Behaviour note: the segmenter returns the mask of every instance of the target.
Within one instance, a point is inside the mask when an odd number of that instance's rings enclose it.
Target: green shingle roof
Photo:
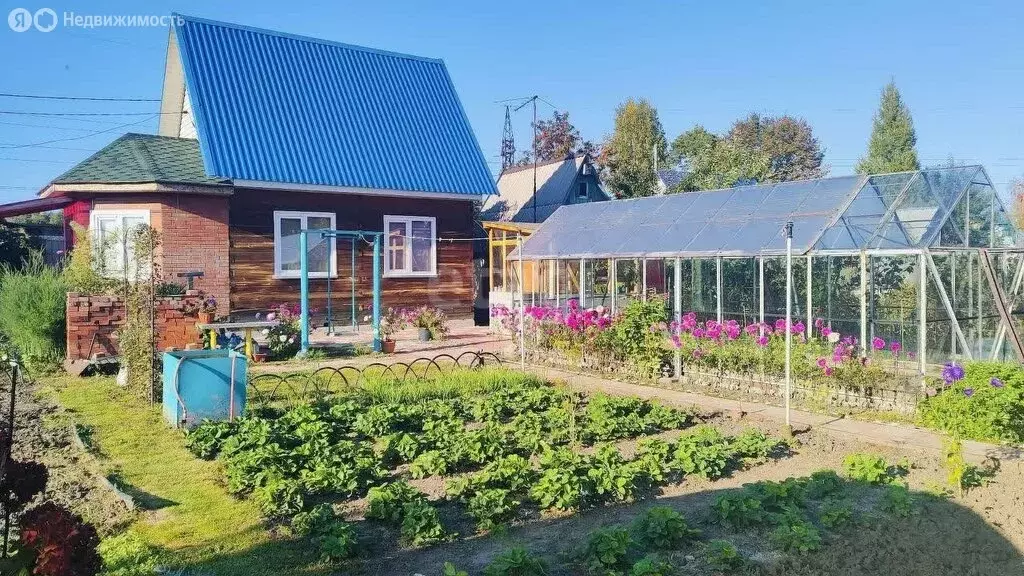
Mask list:
[[[54,184],[97,183],[166,183],[210,185],[230,182],[224,179],[208,177],[205,171],[198,141],[194,139],[168,137],[144,134],[127,133],[54,180]]]

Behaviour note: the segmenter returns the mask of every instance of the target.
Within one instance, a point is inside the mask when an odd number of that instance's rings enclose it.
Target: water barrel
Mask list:
[[[229,420],[239,416],[243,412],[246,401],[247,361],[245,355],[231,350],[193,350],[165,352],[163,356],[163,411],[166,419],[173,427],[192,427],[204,420]]]

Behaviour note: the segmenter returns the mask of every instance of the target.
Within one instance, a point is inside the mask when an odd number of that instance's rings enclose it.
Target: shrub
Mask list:
[[[548,570],[545,562],[529,553],[524,547],[514,547],[497,556],[484,570],[484,576],[548,576]]]
[[[6,267],[0,269],[0,329],[15,347],[30,370],[37,371],[48,371],[54,369],[63,355],[66,314],[66,283],[58,270],[45,264],[40,254],[34,253],[21,269]]]
[[[592,572],[599,573],[621,567],[625,562],[633,542],[629,531],[620,526],[611,526],[593,531],[589,536],[585,551],[587,565]]]
[[[742,566],[743,560],[735,546],[725,540],[717,539],[709,541],[705,549],[705,556],[707,561],[712,567],[722,571],[730,571]]]
[[[116,280],[102,276],[97,270],[96,253],[93,249],[91,235],[86,228],[73,221],[70,225],[74,235],[74,247],[65,261],[63,275],[68,291],[84,294],[102,294],[112,289],[117,284]]]
[[[1024,371],[1015,363],[991,362],[971,362],[964,365],[964,378],[941,390],[933,397],[923,400],[918,406],[918,423],[944,431],[952,435],[972,440],[1017,443],[1024,443]]]
[[[648,549],[663,550],[673,549],[684,542],[699,535],[699,530],[690,529],[682,515],[673,509],[662,506],[657,506],[649,509],[635,520],[631,528],[636,540]]]
[[[629,302],[607,331],[613,349],[633,365],[637,372],[645,376],[657,375],[666,352],[664,335],[659,331],[652,330],[652,326],[666,323],[667,318],[665,297],[651,297],[644,299],[636,299]]]

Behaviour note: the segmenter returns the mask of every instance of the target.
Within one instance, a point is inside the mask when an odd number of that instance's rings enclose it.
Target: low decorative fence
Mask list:
[[[502,366],[502,361],[497,355],[487,352],[465,352],[456,356],[442,354],[432,357],[422,357],[409,362],[397,362],[388,364],[377,362],[362,367],[350,366],[320,368],[310,373],[272,374],[260,374],[249,378],[247,389],[249,407],[259,407],[302,402],[310,400],[326,398],[356,387],[370,379],[400,382],[423,381],[449,374],[458,369],[477,369],[486,366]]]

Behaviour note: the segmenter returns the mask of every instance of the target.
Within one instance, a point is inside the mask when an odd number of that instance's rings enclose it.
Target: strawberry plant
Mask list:
[[[448,461],[443,453],[437,450],[429,450],[416,457],[412,462],[409,469],[410,475],[414,478],[423,478],[431,476],[439,476],[448,472],[452,467],[450,462]]]
[[[514,547],[498,555],[484,570],[484,576],[548,576],[549,574],[546,563],[528,552],[524,547]]]
[[[591,572],[597,574],[603,574],[622,567],[626,562],[627,556],[634,544],[629,531],[620,526],[611,526],[593,531],[588,538],[585,551],[586,564]]]
[[[674,567],[669,563],[654,556],[646,556],[633,564],[628,573],[628,576],[671,576],[676,574]]]
[[[426,501],[425,495],[411,486],[406,481],[398,481],[369,489],[368,498],[368,510],[366,514],[367,518],[381,520],[393,524],[401,523],[403,507],[409,503]]]
[[[799,520],[778,526],[771,534],[772,541],[784,551],[793,553],[804,554],[817,550],[821,547],[821,539],[820,535],[813,525],[803,520]]]
[[[708,479],[716,479],[722,476],[730,464],[733,457],[733,453],[726,438],[716,429],[709,426],[699,426],[694,431],[679,438],[676,444],[674,455],[674,464],[686,474],[693,474]]]
[[[844,481],[832,470],[820,470],[811,474],[806,483],[806,494],[808,498],[818,500],[830,496],[841,494],[844,489]]]
[[[851,505],[846,502],[829,502],[824,505],[820,512],[820,521],[823,526],[830,529],[837,529],[845,527],[852,523],[853,519],[853,510]]]
[[[681,544],[698,536],[701,531],[689,528],[683,516],[674,509],[662,506],[656,506],[649,509],[635,520],[631,526],[632,532],[636,540],[648,549],[663,550],[675,549]]]
[[[614,445],[606,444],[597,448],[595,453],[590,460],[590,468],[587,472],[596,499],[619,501],[624,501],[634,498],[639,488],[639,483],[644,480],[644,474],[642,468],[635,464],[626,462]]]
[[[649,478],[651,482],[657,485],[669,482],[674,473],[673,446],[669,443],[659,438],[647,438],[639,442],[637,452],[632,462]]]
[[[740,529],[761,524],[768,518],[761,506],[760,500],[741,492],[736,494],[723,495],[718,497],[712,507],[715,516],[718,521],[728,525],[735,529]]]
[[[406,544],[417,547],[430,545],[442,541],[446,535],[436,508],[428,503],[425,499],[422,499],[407,503],[401,508],[401,522],[400,526],[401,538]]]
[[[888,484],[896,482],[907,473],[906,466],[898,465],[890,466],[883,457],[874,454],[860,453],[846,455],[844,462],[844,469],[851,480],[871,484]]]
[[[709,542],[705,548],[705,557],[709,565],[718,570],[725,572],[729,572],[738,568],[743,564],[743,559],[734,545],[725,540],[717,539]]]
[[[588,458],[569,449],[563,447],[547,450],[540,456],[540,477],[530,490],[530,495],[544,508],[555,508],[565,510],[578,508],[593,492],[592,482],[588,475],[590,467]]]
[[[202,459],[213,459],[218,455],[224,442],[236,432],[236,424],[232,422],[205,420],[198,426],[186,433],[186,447],[196,456]]]
[[[761,431],[753,428],[748,428],[731,440],[730,447],[736,456],[748,462],[763,462],[784,444],[778,440],[773,438]]]
[[[883,494],[880,506],[882,510],[895,516],[902,518],[906,518],[912,515],[914,503],[909,491],[906,487],[899,485],[889,485]]]
[[[490,530],[513,519],[522,502],[513,497],[511,490],[503,488],[484,488],[472,495],[467,501],[469,514],[476,520],[478,529],[482,531]]]

